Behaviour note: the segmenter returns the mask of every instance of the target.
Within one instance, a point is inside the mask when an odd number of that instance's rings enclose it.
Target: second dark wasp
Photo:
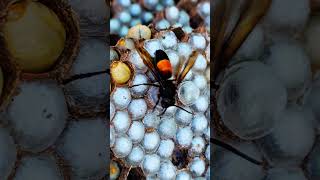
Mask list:
[[[141,46],[135,46],[138,53],[147,67],[154,77],[156,81],[155,83],[151,83],[139,84],[131,86],[131,88],[137,86],[143,85],[147,85],[154,86],[159,88],[158,99],[153,109],[154,111],[160,101],[160,106],[164,109],[161,115],[165,113],[165,112],[170,106],[174,106],[183,110],[191,114],[192,113],[176,104],[176,96],[178,87],[193,66],[199,53],[194,50],[188,59],[185,63],[181,62],[184,60],[180,59],[174,75],[175,79],[171,80],[170,78],[172,77],[174,71],[172,67],[169,59],[166,53],[162,50],[155,50],[155,58],[152,58],[150,54]]]

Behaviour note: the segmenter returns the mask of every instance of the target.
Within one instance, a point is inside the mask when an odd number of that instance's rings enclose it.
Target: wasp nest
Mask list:
[[[114,163],[110,170],[110,177],[123,179],[135,176],[150,178],[170,179],[205,177],[209,178],[210,145],[209,146],[210,129],[209,96],[210,78],[208,74],[210,61],[208,51],[210,43],[208,33],[203,29],[199,29],[187,34],[180,28],[173,28],[166,30],[157,30],[140,24],[131,28],[125,38],[120,39],[116,46],[111,47],[110,54],[112,62],[110,68],[112,84],[110,102],[110,142]],[[173,70],[173,74],[179,75],[179,64],[184,64],[190,59],[194,59],[194,64],[183,80],[177,85],[171,98],[177,101],[165,110],[162,106],[163,97],[158,97],[161,87],[155,86],[158,82],[152,71],[156,70],[147,66],[143,58],[154,59],[156,50],[161,50],[167,54]],[[177,76],[173,75],[168,79],[175,80]],[[124,84],[122,79],[128,80]]]

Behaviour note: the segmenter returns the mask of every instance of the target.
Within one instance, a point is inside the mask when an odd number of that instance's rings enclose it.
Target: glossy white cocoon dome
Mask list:
[[[310,82],[312,76],[309,58],[305,51],[301,45],[297,43],[287,42],[279,42],[270,47],[270,56],[264,61],[271,66],[273,70],[287,89],[288,93],[288,98],[293,99],[297,98],[303,94],[306,88]]]
[[[70,98],[76,104],[82,105],[86,107],[89,105],[90,107],[95,106],[102,104],[104,105],[106,104],[105,99],[109,94],[109,89],[106,80],[106,78],[108,82],[110,77],[105,74],[98,75],[81,79],[75,80],[65,85],[65,93],[68,99]],[[108,59],[107,46],[103,41],[96,39],[87,39],[80,42],[80,48],[79,53],[75,60],[71,69],[71,75],[75,75],[96,72],[103,71],[108,68],[109,62],[106,63],[106,59]]]
[[[141,4],[135,3],[133,4],[131,4],[129,8],[129,12],[130,12],[132,16],[139,16],[141,14],[142,10],[141,6],[139,5]]]
[[[161,163],[159,171],[159,178],[162,180],[171,180],[175,179],[176,175],[176,171],[177,171],[175,166],[173,165],[171,161],[167,160],[166,160],[162,162]]]
[[[146,154],[142,164],[142,168],[145,174],[148,175],[153,175],[157,173],[159,171],[160,167],[160,157],[158,155],[154,154],[148,154],[147,156]]]
[[[158,150],[158,155],[162,158],[167,158],[171,157],[175,146],[174,142],[170,139],[164,139],[166,140],[161,140]]]
[[[127,35],[129,31],[129,27],[127,26],[122,26],[119,31],[119,35],[122,37],[123,37]],[[131,47],[126,44],[126,47],[130,49],[129,47]]]
[[[117,34],[121,26],[121,24],[119,20],[115,18],[111,18],[109,23],[110,25],[110,33],[113,34]],[[110,60],[115,60],[112,58],[110,58]],[[113,54],[110,54],[110,57],[112,57],[111,55]]]
[[[172,7],[167,7],[165,10],[165,16],[168,21],[172,23],[174,22],[178,22],[177,21],[179,17],[179,9],[175,6],[170,6]]]
[[[113,126],[110,126],[110,147],[113,147],[114,145],[116,136],[115,131]]]
[[[265,179],[266,180],[284,180],[288,179],[293,180],[307,180],[302,169],[298,168],[273,168],[269,170]]]
[[[66,102],[62,89],[55,83],[51,82],[44,82],[23,82],[20,86],[20,93],[14,97],[8,109],[9,120],[13,130],[13,134],[15,137],[17,142],[23,149],[35,152],[41,151],[47,148],[53,144],[61,133],[64,128],[68,114]],[[26,102],[32,103],[26,106]]]
[[[156,50],[164,50],[163,46],[162,45],[160,40],[158,39],[152,39],[150,40],[146,40],[144,43],[144,47],[147,52],[152,56],[150,57],[155,57],[155,54]]]
[[[139,166],[142,161],[144,158],[145,153],[144,153],[143,149],[139,146],[134,146],[136,147],[133,147],[131,152],[127,157],[126,159],[129,164],[133,166]]]
[[[190,56],[192,52],[192,48],[190,44],[183,42],[179,42],[181,43],[178,43],[177,47],[177,51],[179,55],[179,57],[184,57],[184,61],[186,61]]]
[[[193,49],[198,50],[204,50],[206,47],[206,39],[201,34],[197,33],[192,33],[190,36],[189,42],[193,48]]]
[[[198,10],[199,15],[203,17],[210,16],[210,3],[209,1],[206,1],[199,3],[197,7],[197,12]]]
[[[115,141],[115,145],[114,146],[113,151],[116,157],[121,158],[123,158],[129,155],[131,151],[133,146],[132,142],[130,138],[126,136],[120,136],[122,137],[117,137]]]
[[[37,156],[23,157],[16,171],[16,173],[14,179],[17,180],[27,180],[32,179],[37,180],[35,179],[58,180],[62,180],[63,176],[60,170],[56,160],[53,157],[45,155],[39,155],[41,156]]]
[[[203,175],[205,171],[205,162],[200,158],[199,157],[196,157],[190,162],[189,167],[190,172],[194,175],[192,176],[198,177]]]
[[[159,133],[161,137],[162,138],[166,139],[167,138],[174,138],[176,134],[177,129],[177,125],[174,119],[173,118],[165,117],[163,118],[161,118],[161,122],[158,129]]]
[[[131,52],[130,50],[129,57],[129,62],[131,62],[134,66],[136,68],[139,70],[145,71],[144,70],[147,68],[142,59],[138,53],[137,50],[132,50]]]
[[[262,137],[271,132],[279,115],[284,109],[287,103],[287,93],[286,89],[279,79],[275,76],[270,67],[259,62],[251,61],[246,62],[242,62],[231,67],[227,73],[225,79],[221,84],[217,100],[218,110],[225,125],[234,133],[243,139],[256,139]],[[237,71],[233,71],[236,67]]]
[[[144,138],[142,142],[142,144],[146,152],[148,153],[156,151],[160,143],[160,137],[158,133],[156,132],[158,131],[154,131],[152,132],[146,132]]]
[[[173,34],[175,33],[171,31],[167,31],[163,33],[160,38],[162,45],[165,49],[171,49],[175,48],[178,42],[178,40],[175,34]]]
[[[143,138],[145,133],[145,129],[143,123],[139,121],[134,121],[131,125],[131,126],[128,131],[128,135],[130,139],[131,139],[133,143],[139,143]]]
[[[208,121],[204,114],[196,114],[193,118],[191,124],[192,129],[194,133],[199,135],[203,134],[208,126]]]
[[[108,58],[108,54],[106,50],[107,46],[104,41],[103,41],[96,39],[88,39],[81,41],[79,53],[72,67],[71,72],[72,75],[79,74],[94,72],[105,70],[108,66],[106,62]],[[114,51],[110,56],[113,54],[114,58],[118,57],[117,53],[113,50],[110,49],[110,52]],[[87,63],[89,61],[92,63]]]
[[[239,180],[240,176],[247,180],[263,180],[265,176],[265,173],[262,167],[254,164],[236,155],[229,151],[222,148],[215,148],[215,152],[212,158],[216,163],[210,164],[211,168],[215,170],[213,175],[212,179],[222,179],[224,178],[230,180]],[[230,144],[242,152],[257,160],[262,161],[262,156],[260,152],[254,144],[250,142],[246,142],[244,143],[227,143]]]
[[[209,105],[209,98],[206,96],[203,95],[199,96],[199,97],[192,106],[195,111],[200,112],[204,112],[208,109]]]
[[[165,19],[163,19],[159,21],[156,23],[156,28],[157,30],[161,30],[168,29],[170,27],[170,23]]]
[[[192,178],[192,177],[188,171],[184,170],[182,171],[180,171],[177,173],[176,180],[191,180]]]
[[[200,53],[199,53],[194,64],[192,68],[192,70],[200,72],[206,71],[205,70],[207,66],[207,61],[204,55]]]
[[[60,156],[71,166],[73,175],[80,178],[86,178],[99,179],[103,177],[107,174],[105,167],[107,167],[108,162],[107,151],[106,152],[108,134],[107,129],[105,122],[101,119],[81,119],[78,121],[72,121],[64,133],[62,138],[59,139],[57,151]],[[116,139],[115,147],[117,147],[117,141]]]
[[[132,17],[131,16],[129,12],[125,11],[121,11],[118,15],[118,19],[123,23],[125,24],[130,22]]]
[[[116,108],[119,110],[122,110],[126,108],[129,104],[131,100],[131,94],[128,88],[122,87],[117,87],[112,94],[112,99]]]
[[[132,87],[131,90],[133,96],[143,96],[148,89],[148,86],[146,85],[141,85],[139,84],[144,84],[148,83],[148,80],[146,75],[142,74],[136,74],[132,82],[132,85],[140,85],[138,86]]]
[[[279,118],[272,132],[266,136],[258,140],[257,143],[260,147],[265,157],[270,164],[274,166],[299,166],[303,160],[311,150],[316,136],[315,132],[314,121],[315,123],[314,117],[312,113],[309,109],[305,109],[300,107],[294,106],[295,107],[290,107],[283,112]],[[299,132],[298,134],[292,132]]]
[[[130,115],[132,118],[132,120],[142,119],[145,115],[147,111],[147,104],[145,100],[143,99],[133,99],[129,105],[128,107],[128,111]]]
[[[144,116],[143,121],[143,122],[146,128],[157,128],[160,122],[160,117],[156,114],[153,112],[149,112]]]
[[[179,145],[185,148],[190,146],[193,138],[193,133],[190,127],[186,127],[182,128],[179,128],[176,136],[176,140]]]
[[[195,74],[192,81],[200,90],[204,90],[206,88],[208,83],[206,77],[204,75],[200,74]]]
[[[175,121],[180,125],[185,126],[189,125],[192,119],[193,115],[179,108],[178,108],[175,114]],[[186,110],[190,112],[193,111],[188,107],[182,107]]]
[[[265,18],[266,23],[270,24],[270,28],[277,30],[277,29],[292,30],[290,29],[298,30],[302,30],[305,26],[308,20],[310,12],[310,1],[308,0],[273,0]],[[288,8],[288,5],[290,5],[290,8]]]
[[[184,10],[180,10],[179,14],[178,23],[183,24],[181,25],[185,26],[189,25],[190,17],[188,13]]]
[[[114,118],[113,117],[112,123],[116,132],[119,134],[123,134],[126,133],[129,128],[129,127],[131,123],[131,121],[127,112],[125,111],[117,111]]]
[[[200,95],[200,90],[196,85],[196,84],[191,81],[185,81],[181,83],[178,88],[178,97],[181,102],[185,105],[187,106],[188,104],[189,106],[192,105],[197,100]]]
[[[17,151],[16,146],[14,142],[14,140],[10,135],[8,130],[1,127],[0,128],[0,172],[0,179],[7,179],[7,178],[14,167],[15,164]]]
[[[193,156],[195,155],[199,155],[204,152],[205,147],[206,143],[204,139],[202,137],[198,136],[197,136],[195,137],[194,137],[191,143],[191,146],[189,150],[189,154]]]

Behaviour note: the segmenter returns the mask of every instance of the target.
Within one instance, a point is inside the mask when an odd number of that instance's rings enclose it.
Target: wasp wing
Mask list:
[[[213,15],[213,23],[212,34],[214,47],[213,50],[213,56],[212,54],[213,60],[213,67],[212,71],[214,79],[216,78],[220,69],[220,66],[222,59],[220,58],[223,47],[226,40],[226,35],[229,22],[233,7],[232,6],[232,0],[219,0],[215,1],[215,7]]]
[[[138,53],[142,59],[144,63],[148,68],[151,72],[155,78],[158,83],[159,81],[160,86],[162,86],[163,85],[161,76],[160,75],[156,69],[152,59],[153,59],[149,53],[142,47],[136,46],[136,49]]]
[[[251,0],[247,2],[249,2],[242,11],[240,18],[231,35],[228,41],[225,46],[224,50],[223,59],[229,60],[236,52],[240,47],[242,44],[246,39],[250,33],[258,23],[260,20],[266,13],[270,6],[271,2],[271,0]],[[227,62],[223,64],[227,65]]]
[[[195,62],[197,57],[198,57],[199,52],[195,51],[193,51],[188,60],[185,64],[184,68],[181,73],[178,74],[180,75],[178,75],[176,80],[177,84],[180,84],[185,77],[193,66]]]

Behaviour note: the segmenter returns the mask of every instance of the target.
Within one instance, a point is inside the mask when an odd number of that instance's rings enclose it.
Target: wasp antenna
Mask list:
[[[104,71],[90,72],[91,73],[78,74],[74,75],[67,79],[63,80],[62,84],[64,85],[76,80],[81,79],[87,78],[98,75],[105,74],[110,74],[110,70],[108,69]]]
[[[128,86],[128,88],[132,88],[137,86],[146,85],[158,87],[161,87],[159,85],[150,83],[142,83],[144,84],[140,84]]]
[[[194,115],[194,113],[190,112],[187,110],[177,105],[172,105],[183,110],[190,114]]]
[[[254,164],[259,166],[263,166],[264,164],[264,163],[253,158],[240,151],[232,146],[215,138],[210,138],[211,143],[212,143],[225,149],[231,152],[248,161]]]

